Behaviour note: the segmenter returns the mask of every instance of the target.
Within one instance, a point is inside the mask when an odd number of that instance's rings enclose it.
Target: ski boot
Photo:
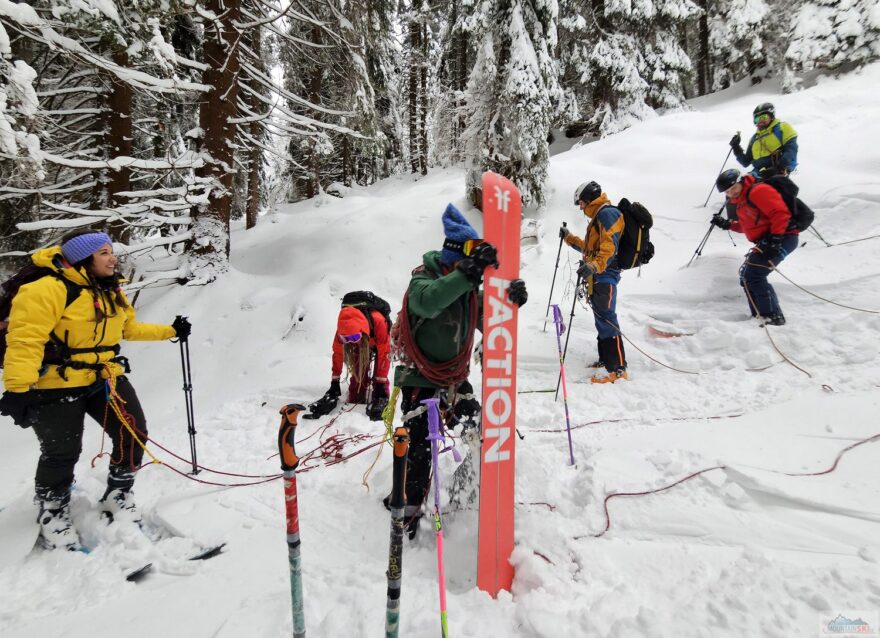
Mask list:
[[[613,383],[619,380],[628,380],[628,375],[626,369],[622,368],[612,372],[602,371],[591,378],[591,382],[595,384]]]
[[[61,495],[49,493],[38,495],[36,499],[40,509],[37,520],[40,526],[40,530],[38,542],[45,549],[51,550],[58,549],[70,551],[82,551],[82,546],[77,532],[72,523],[69,504],[70,496],[69,490]]]
[[[142,524],[142,518],[135,504],[132,490],[134,482],[134,472],[127,467],[111,465],[106,490],[100,501],[102,508],[102,515],[110,522],[123,522],[134,523],[138,525]]]
[[[780,326],[785,325],[786,321],[784,317],[781,313],[776,313],[769,316],[765,316],[759,317],[759,321],[761,326],[772,325],[776,326]]]

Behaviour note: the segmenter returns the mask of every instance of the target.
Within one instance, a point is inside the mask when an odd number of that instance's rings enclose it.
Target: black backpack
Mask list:
[[[762,183],[772,187],[779,193],[792,216],[787,229],[796,229],[800,231],[804,231],[814,222],[815,213],[801,200],[797,196],[799,188],[789,177],[782,175],[776,175],[756,180],[752,187]],[[756,208],[750,197],[751,188],[746,193],[747,202],[754,208]]]
[[[7,346],[6,338],[8,329],[8,320],[10,313],[13,299],[23,285],[36,281],[46,276],[53,276],[59,279],[65,284],[66,290],[65,308],[75,301],[83,288],[70,281],[49,268],[28,264],[22,268],[0,285],[0,367],[3,367]],[[44,361],[58,357],[57,347],[50,340],[45,347]]]
[[[624,229],[618,242],[617,259],[618,267],[623,270],[634,268],[648,263],[654,255],[654,247],[650,240],[649,230],[653,224],[653,218],[649,211],[639,202],[631,202],[625,198],[620,200],[617,207],[622,213],[624,220]]]
[[[342,301],[341,307],[354,307],[360,310],[364,315],[369,323],[371,336],[375,335],[373,320],[371,311],[375,310],[380,312],[385,319],[389,335],[392,326],[391,313],[391,308],[389,302],[369,291],[355,291],[344,294]]]

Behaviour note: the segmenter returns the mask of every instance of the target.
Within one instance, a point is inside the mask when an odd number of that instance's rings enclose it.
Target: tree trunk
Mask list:
[[[257,223],[260,200],[260,176],[262,165],[262,151],[256,144],[252,144],[248,156],[248,175],[247,196],[245,212],[246,229],[254,228]],[[262,71],[261,40],[260,27],[249,30],[250,47],[257,57],[254,64]],[[259,140],[262,134],[260,122],[250,122],[249,127],[250,136],[255,140]],[[259,112],[261,108],[256,97],[247,92],[244,96],[253,112]]]
[[[313,136],[309,143],[310,153],[310,159],[312,176],[309,181],[307,197],[311,198],[317,196],[320,191],[321,185],[321,164],[316,141]],[[317,64],[312,71],[309,84],[310,90],[309,98],[312,104],[318,105],[321,101],[323,70]],[[317,45],[322,45],[322,36],[320,26],[314,25],[311,31],[311,41]],[[321,120],[321,114],[313,110],[312,117],[317,120]]]
[[[456,65],[454,89],[459,97],[454,102],[456,110],[454,118],[454,152],[453,159],[457,163],[463,160],[463,150],[461,140],[466,124],[465,111],[466,101],[464,97],[467,86],[468,74],[468,37],[466,32],[460,32],[456,35],[457,45],[457,61]]]
[[[420,53],[419,76],[420,83],[419,94],[419,102],[420,106],[419,113],[420,118],[419,125],[419,167],[421,175],[427,175],[428,160],[427,119],[427,113],[428,109],[427,100],[427,79],[428,53],[427,49],[428,41],[427,26],[426,22],[422,22],[421,26],[420,41]]]
[[[419,144],[421,137],[418,130],[419,120],[419,61],[421,48],[419,44],[420,30],[417,22],[413,19],[409,24],[409,38],[410,54],[408,88],[409,118],[409,145],[411,172],[416,173],[420,171],[419,162]]]
[[[133,93],[130,85],[119,80],[116,75],[109,74],[110,91],[107,101],[107,125],[105,141],[107,158],[112,159],[122,156],[131,157],[133,153],[133,139],[132,116]],[[126,203],[128,199],[117,194],[131,190],[131,172],[129,167],[125,166],[117,170],[107,169],[106,192],[108,205],[114,208]],[[130,240],[131,231],[129,226],[121,223],[109,224],[108,231],[114,240],[126,243]],[[127,51],[122,50],[112,53],[113,62],[122,67],[129,67],[129,59]]]
[[[697,69],[698,81],[698,89],[699,95],[705,95],[711,92],[713,80],[709,44],[709,24],[708,20],[709,6],[709,0],[699,0],[698,5],[702,9],[702,13],[699,19],[699,53]]]
[[[214,21],[206,24],[203,49],[203,58],[207,68],[203,71],[202,82],[212,88],[202,97],[199,120],[202,131],[202,151],[210,156],[206,165],[196,170],[197,177],[210,182],[205,185],[209,190],[207,205],[200,205],[193,209],[193,237],[187,248],[196,270],[208,266],[222,272],[227,268],[230,244],[230,221],[233,173],[233,147],[237,125],[229,120],[236,116],[237,80],[239,69],[238,33],[233,24],[240,19],[240,0],[206,0],[205,9],[217,17]],[[194,271],[193,276],[209,281],[214,279],[214,272],[198,273]]]

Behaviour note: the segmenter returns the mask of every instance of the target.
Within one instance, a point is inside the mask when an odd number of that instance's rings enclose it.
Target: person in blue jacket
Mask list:
[[[762,103],[755,108],[753,113],[756,132],[749,141],[745,150],[742,146],[739,132],[730,141],[730,145],[737,160],[743,167],[752,166],[752,174],[757,178],[764,178],[774,175],[788,175],[796,169],[798,149],[797,133],[791,125],[776,118],[774,105],[770,103]]]

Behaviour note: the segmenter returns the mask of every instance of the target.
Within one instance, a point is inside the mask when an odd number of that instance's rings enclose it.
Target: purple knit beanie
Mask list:
[[[61,247],[61,251],[65,259],[71,264],[75,264],[87,258],[107,244],[113,244],[111,239],[105,232],[92,232],[85,234],[76,236],[63,243]]]

